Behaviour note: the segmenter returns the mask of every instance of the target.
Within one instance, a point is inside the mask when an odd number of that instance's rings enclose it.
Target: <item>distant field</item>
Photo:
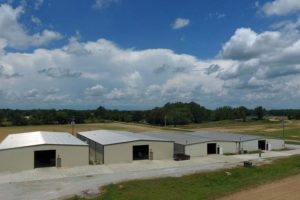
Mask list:
[[[152,131],[158,130],[171,131],[186,131],[207,130],[222,131],[227,132],[240,133],[262,135],[273,137],[282,138],[282,126],[281,122],[258,121],[248,122],[222,121],[216,122],[207,122],[199,124],[193,124],[182,126],[173,127],[173,126],[164,127],[154,126],[144,124],[126,123],[114,122],[87,124],[75,124],[75,132],[82,131],[101,129],[118,130],[126,130],[135,132]],[[0,127],[0,141],[2,141],[8,134],[13,133],[19,133],[33,131],[57,131],[72,132],[72,128],[71,125],[40,125],[38,126],[22,126]],[[291,120],[286,123],[285,128],[285,138],[295,143],[300,140],[300,120],[296,120],[292,121]]]
[[[93,130],[99,129],[118,130],[126,130],[136,132],[141,132],[146,131],[157,130],[160,128],[158,127],[140,124],[124,123],[115,123],[111,122],[113,123],[105,123],[83,124],[76,124],[74,130],[75,132]],[[37,126],[18,126],[0,127],[0,141],[2,141],[8,134],[15,133],[19,133],[35,131],[53,131],[72,132],[72,128],[71,125],[39,125]]]
[[[229,132],[238,133],[242,133],[258,135],[265,135],[263,136],[282,138],[283,134],[282,127],[282,123],[280,122],[259,121],[247,122],[222,121],[221,121],[216,122],[210,122],[199,124],[192,124],[180,127],[181,129],[192,130],[211,130]],[[285,139],[292,140],[300,140],[300,120],[288,120],[285,125]]]

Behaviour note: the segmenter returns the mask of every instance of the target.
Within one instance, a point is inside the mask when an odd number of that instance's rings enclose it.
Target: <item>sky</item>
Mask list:
[[[194,101],[208,108],[216,108],[222,106],[244,106],[252,108],[260,105],[268,109],[281,108],[300,108],[300,0],[294,0],[187,0],[153,0],[149,1],[129,0],[0,0],[0,108],[26,109],[39,108],[51,108],[94,109],[101,105],[108,108],[139,110],[161,106],[168,102],[187,102]]]

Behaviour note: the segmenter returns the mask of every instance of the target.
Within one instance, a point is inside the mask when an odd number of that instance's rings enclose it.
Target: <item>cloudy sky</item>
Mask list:
[[[101,105],[109,108],[130,109],[146,109],[172,102],[181,101],[186,102],[195,101],[209,108],[214,108],[225,105],[254,107],[260,105],[269,108],[300,108],[300,0],[294,0],[200,0],[183,1],[179,0],[153,0],[149,1],[133,0],[27,0],[0,0],[0,108],[74,108],[78,109],[95,108]]]

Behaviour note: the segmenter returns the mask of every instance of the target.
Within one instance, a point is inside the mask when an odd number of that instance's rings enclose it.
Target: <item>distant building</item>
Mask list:
[[[153,132],[148,132],[142,133],[146,135],[174,141],[174,153],[183,153],[189,155],[193,157],[198,156],[203,156],[211,154],[236,153],[248,152],[260,150],[283,149],[284,147],[284,140],[278,139],[266,138],[262,136],[258,136],[241,134],[235,134],[219,132],[207,131],[198,131],[196,132],[175,133]]]

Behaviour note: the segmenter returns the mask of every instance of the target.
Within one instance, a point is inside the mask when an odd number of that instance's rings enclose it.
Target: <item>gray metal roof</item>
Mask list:
[[[40,145],[75,145],[86,146],[87,144],[68,133],[62,132],[52,132],[38,131],[36,132],[32,132],[15,134],[11,134],[6,137],[2,142],[0,145],[0,150],[17,148],[33,146]]]
[[[208,131],[198,131],[196,132],[190,132],[186,133],[186,134],[198,137],[205,138],[209,138],[214,139],[220,141],[238,142],[241,141],[241,142],[246,141],[255,140],[263,138],[262,136],[258,136],[242,134],[237,134],[220,132]]]
[[[79,132],[78,134],[83,136],[100,144],[105,145],[115,144],[128,142],[139,141],[169,141],[167,140],[142,134],[134,133],[126,131],[108,130],[93,130],[95,131],[91,131]]]
[[[173,141],[178,144],[184,145],[188,145],[202,143],[214,141],[216,140],[209,138],[203,138],[190,135],[182,133],[161,132],[143,132],[144,135],[146,135],[160,138]]]

